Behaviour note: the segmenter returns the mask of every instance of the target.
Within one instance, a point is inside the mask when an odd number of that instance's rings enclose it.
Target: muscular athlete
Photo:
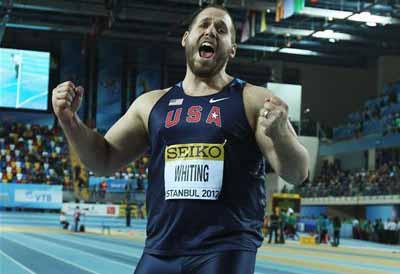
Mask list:
[[[104,137],[86,126],[79,118],[77,113],[83,94],[83,88],[71,82],[62,83],[53,90],[53,108],[69,142],[75,149],[83,163],[98,175],[111,175],[121,167],[133,161],[150,148],[151,158],[149,169],[149,183],[146,196],[146,204],[148,212],[147,236],[144,252],[135,270],[136,274],[173,274],[180,273],[203,274],[254,274],[256,252],[263,239],[261,230],[263,222],[265,202],[263,158],[267,160],[276,173],[288,182],[299,183],[306,179],[308,172],[308,153],[300,143],[288,119],[288,105],[266,89],[245,82],[226,73],[227,62],[235,56],[237,47],[233,20],[223,7],[209,6],[197,13],[183,37],[181,43],[186,55],[187,68],[184,80],[167,89],[151,91],[138,97],[123,116],[111,127]]]

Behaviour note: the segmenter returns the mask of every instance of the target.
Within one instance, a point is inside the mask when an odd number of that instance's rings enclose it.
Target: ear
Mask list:
[[[233,58],[235,57],[237,49],[237,45],[235,42],[232,46],[230,54],[230,57]]]
[[[181,43],[182,47],[185,47],[187,38],[189,34],[189,32],[187,31],[185,31],[184,35],[183,35]]]

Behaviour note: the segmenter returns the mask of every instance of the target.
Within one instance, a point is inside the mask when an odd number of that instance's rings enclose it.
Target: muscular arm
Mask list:
[[[155,91],[144,94],[135,101],[124,115],[111,127],[104,137],[98,133],[84,125],[77,115],[74,115],[74,119],[68,124],[60,122],[69,142],[76,151],[81,161],[91,170],[99,175],[109,175],[116,171],[122,166],[134,160],[142,154],[146,150],[148,146],[147,123],[150,111],[153,106],[160,96],[162,92],[158,91]]]
[[[247,115],[250,123],[255,131],[255,137],[261,151],[276,173],[285,180],[292,183],[300,183],[304,181],[308,175],[309,161],[309,156],[307,151],[303,145],[298,141],[297,136],[292,126],[288,120],[287,123],[287,130],[278,138],[272,139],[265,134],[265,129],[261,123],[260,112],[263,106],[266,97],[272,95],[267,89],[250,85],[245,87],[244,96],[244,101]]]

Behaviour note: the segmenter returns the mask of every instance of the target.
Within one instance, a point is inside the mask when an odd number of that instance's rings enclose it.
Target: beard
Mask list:
[[[214,54],[213,58],[208,60],[200,57],[199,52],[199,48],[197,44],[191,45],[186,45],[185,50],[186,61],[189,66],[190,70],[197,76],[203,78],[208,78],[213,76],[220,72],[224,68],[228,62],[230,57],[228,51],[219,50],[217,49]]]

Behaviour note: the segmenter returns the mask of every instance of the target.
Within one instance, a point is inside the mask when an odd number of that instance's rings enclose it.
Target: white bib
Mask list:
[[[165,171],[164,175],[165,185],[165,199],[190,199],[217,200],[221,190],[223,178],[224,154],[224,148],[222,144],[192,143],[190,144],[180,144],[167,146],[165,150]]]

